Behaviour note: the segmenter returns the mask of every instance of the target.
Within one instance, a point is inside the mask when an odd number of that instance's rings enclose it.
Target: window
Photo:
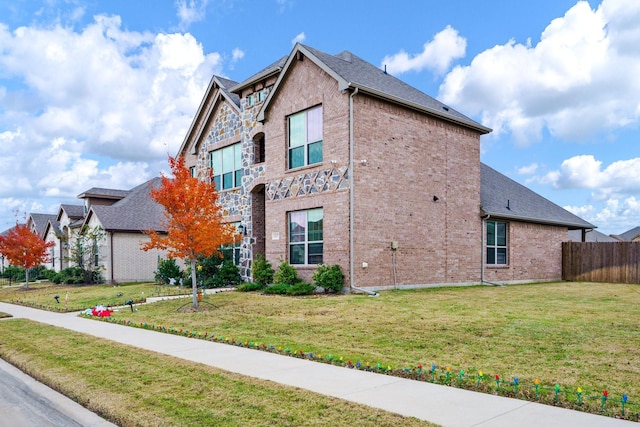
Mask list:
[[[288,118],[289,138],[289,167],[290,169],[322,162],[322,106],[319,106],[293,115]]]
[[[197,177],[196,167],[195,166],[191,166],[193,167],[190,167],[191,176],[195,178],[196,177]]]
[[[235,243],[221,246],[220,251],[225,259],[232,260],[235,266],[240,266],[240,256],[241,242],[239,238],[239,241]],[[239,230],[240,222],[230,223],[234,226]]]
[[[486,221],[486,264],[491,265],[506,265],[508,260],[507,255],[507,223],[495,221]]]
[[[241,186],[242,170],[242,161],[241,144],[238,143],[233,145],[217,150],[211,152],[211,167],[213,170],[213,179],[217,190],[225,190]]]
[[[289,213],[289,260],[291,264],[319,264],[323,262],[323,212],[322,208],[309,210],[292,212]]]

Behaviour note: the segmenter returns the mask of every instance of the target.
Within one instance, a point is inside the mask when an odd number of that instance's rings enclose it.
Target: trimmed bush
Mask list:
[[[316,286],[306,282],[299,282],[287,288],[286,294],[292,296],[303,295],[307,295],[311,294],[316,290]]]
[[[277,270],[274,275],[274,282],[277,284],[282,284],[292,286],[301,281],[298,277],[296,269],[286,261],[282,261],[279,265]]]
[[[344,276],[339,265],[326,265],[320,264],[312,277],[316,286],[321,287],[327,292],[331,291],[334,292],[338,292],[342,290],[344,282]]]
[[[177,281],[183,277],[183,273],[180,268],[177,264],[175,259],[170,258],[168,259],[160,259],[158,262],[158,267],[155,273],[155,279],[157,283],[169,284],[172,278]]]
[[[275,284],[271,286],[267,286],[264,290],[264,294],[271,294],[286,295],[287,291],[290,287],[289,285],[283,284]]]
[[[255,258],[253,262],[251,270],[253,279],[255,282],[264,286],[273,282],[274,278],[274,271],[270,262],[267,261],[263,254],[256,254]]]
[[[236,290],[242,292],[246,292],[259,291],[264,289],[266,285],[264,285],[260,283],[252,282],[246,282],[236,287]]]

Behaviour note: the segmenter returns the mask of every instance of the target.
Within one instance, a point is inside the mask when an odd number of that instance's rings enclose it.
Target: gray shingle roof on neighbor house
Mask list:
[[[35,227],[36,231],[38,235],[42,236],[50,219],[55,221],[57,214],[49,214],[31,213],[30,216]]]
[[[635,227],[619,235],[616,235],[616,237],[623,241],[631,241],[639,236],[640,236],[640,225],[639,227]]]
[[[151,187],[156,188],[161,184],[161,178],[157,177],[136,187],[129,191],[126,197],[110,206],[92,206],[86,220],[88,221],[91,215],[96,215],[102,226],[107,231],[117,231],[140,232],[148,230],[161,231],[165,231],[163,226],[164,214],[164,208],[153,200],[150,196]]]
[[[619,242],[619,240],[615,238],[600,232],[596,230],[591,230],[586,233],[585,237],[587,242]],[[581,242],[582,240],[582,234],[581,230],[568,230],[568,241]]]
[[[83,205],[77,205],[61,204],[60,209],[64,211],[66,214],[71,220],[76,219],[83,218],[85,213]],[[58,215],[55,219],[59,219]]]
[[[348,51],[344,51],[337,55],[331,55],[305,45],[297,44],[292,52],[298,51],[317,60],[320,67],[338,81],[340,90],[351,88],[358,88],[358,90],[380,98],[434,115],[448,121],[454,122],[471,128],[483,134],[488,133],[492,130],[480,124],[459,112],[404,82]],[[290,55],[284,68],[286,69],[296,55]],[[259,116],[262,116],[268,104],[268,100]]]
[[[570,229],[592,229],[597,227],[593,225],[515,181],[498,172],[485,164],[481,163],[481,207],[483,214],[496,218],[510,219],[545,224],[566,226]]]
[[[105,188],[93,187],[77,196],[79,198],[84,198],[91,197],[96,198],[117,199],[121,199],[127,196],[129,192],[128,190],[122,190]]]

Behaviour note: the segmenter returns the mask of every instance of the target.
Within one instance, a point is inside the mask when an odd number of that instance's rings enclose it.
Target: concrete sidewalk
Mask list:
[[[516,426],[580,426],[609,427],[638,425],[638,423],[514,399],[363,371],[356,370],[255,350],[218,343],[81,318],[74,314],[59,314],[0,302],[0,311],[12,314],[15,318],[25,318],[191,361],[205,364],[233,372],[300,388],[432,422],[444,426],[481,426],[485,427]]]

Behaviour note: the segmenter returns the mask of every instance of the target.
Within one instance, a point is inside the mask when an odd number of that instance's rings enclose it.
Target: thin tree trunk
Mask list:
[[[196,262],[195,258],[194,258],[190,260],[191,264],[192,289],[193,295],[192,294],[193,302],[193,307],[196,308],[198,307],[197,291],[196,270]]]

